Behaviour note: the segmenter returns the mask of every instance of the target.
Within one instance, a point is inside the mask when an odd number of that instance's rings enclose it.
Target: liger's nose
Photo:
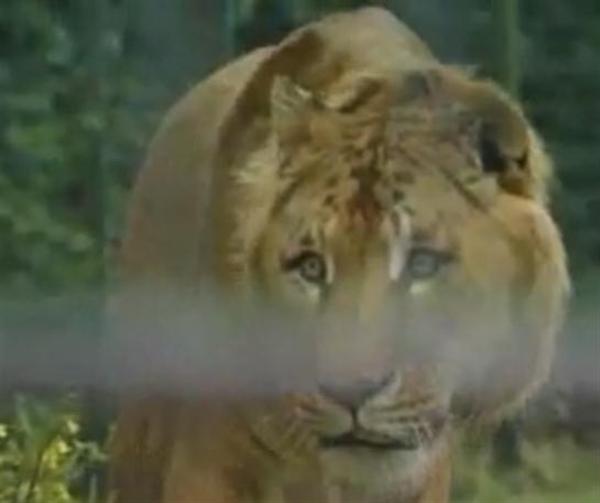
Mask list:
[[[343,384],[339,383],[333,384],[329,383],[320,385],[320,391],[326,397],[349,409],[356,410],[362,406],[366,401],[377,393],[384,386],[387,379],[376,379],[366,378]]]

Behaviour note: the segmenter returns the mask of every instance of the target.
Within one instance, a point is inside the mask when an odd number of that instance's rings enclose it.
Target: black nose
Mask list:
[[[329,383],[320,385],[320,390],[323,395],[350,409],[356,410],[368,399],[374,395],[382,388],[385,383],[386,379],[363,379],[359,380],[355,380],[349,383],[337,383],[333,384]]]

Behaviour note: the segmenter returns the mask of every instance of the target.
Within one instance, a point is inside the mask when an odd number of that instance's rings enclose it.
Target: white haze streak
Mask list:
[[[0,305],[0,391],[20,389],[77,390],[89,388],[108,393],[118,393],[130,390],[246,396],[310,388],[315,385],[316,371],[314,367],[315,333],[308,324],[262,311],[260,315],[250,316],[237,305],[226,306],[206,300],[196,303],[171,298],[136,301],[133,317],[117,319],[105,315],[103,304],[98,298],[77,296],[26,304]],[[587,347],[561,352],[558,365],[562,385],[584,385],[600,391],[599,348],[597,335]],[[446,357],[460,360],[459,366],[468,365],[470,375],[481,377],[490,356],[482,352],[481,346],[453,344]],[[416,354],[434,360],[443,355],[444,334],[420,331]],[[339,347],[339,358],[344,359],[344,346]],[[588,329],[597,334],[597,325]],[[388,330],[395,330],[391,320]]]

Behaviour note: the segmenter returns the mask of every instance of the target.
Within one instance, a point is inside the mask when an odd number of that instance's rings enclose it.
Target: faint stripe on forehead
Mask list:
[[[389,276],[391,281],[397,281],[401,275],[406,263],[409,250],[412,232],[410,218],[405,211],[399,210],[394,212],[382,223],[383,227],[383,231],[388,244],[389,256]]]

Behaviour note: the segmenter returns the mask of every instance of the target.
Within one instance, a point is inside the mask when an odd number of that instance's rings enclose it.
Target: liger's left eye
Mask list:
[[[426,248],[415,248],[410,253],[407,265],[407,269],[412,279],[419,280],[429,279],[437,274],[441,268],[451,260],[451,256],[447,253],[432,249]]]
[[[311,251],[304,251],[286,262],[285,267],[288,270],[292,270],[296,272],[306,281],[317,284],[321,284],[325,282],[327,275],[327,268],[324,258],[318,253]]]

